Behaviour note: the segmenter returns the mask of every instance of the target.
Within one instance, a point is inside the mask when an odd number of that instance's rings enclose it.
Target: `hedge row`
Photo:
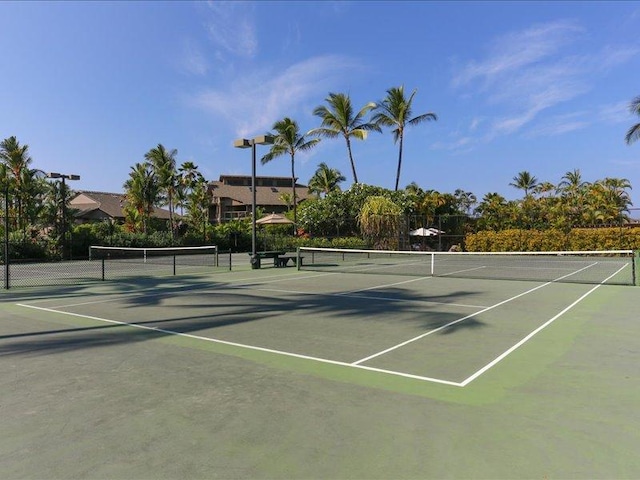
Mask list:
[[[640,250],[640,227],[613,227],[611,228],[579,228],[573,229],[567,233],[560,230],[525,230],[513,229],[498,231],[483,231],[472,234],[467,234],[465,238],[465,250],[470,252],[493,251],[574,251],[607,250]]]

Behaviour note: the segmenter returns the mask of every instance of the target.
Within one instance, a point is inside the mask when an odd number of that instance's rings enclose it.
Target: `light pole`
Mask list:
[[[252,248],[250,261],[252,269],[256,269],[260,268],[260,260],[257,254],[256,245],[256,172],[256,144],[264,145],[273,144],[274,142],[274,137],[269,135],[261,135],[251,139],[238,139],[234,141],[234,147],[239,148],[252,148],[252,178],[251,182],[252,196]]]
[[[66,231],[66,185],[65,180],[80,180],[80,176],[75,174],[62,174],[55,172],[47,173],[47,177],[53,179],[61,179],[61,187],[62,211],[62,226],[61,230],[62,236],[62,259],[65,259]]]

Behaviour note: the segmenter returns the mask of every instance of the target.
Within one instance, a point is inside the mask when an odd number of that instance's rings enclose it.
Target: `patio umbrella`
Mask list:
[[[410,231],[409,234],[411,236],[415,236],[426,237],[435,236],[439,234],[438,232],[443,233],[445,233],[435,229],[429,228],[429,229],[422,227],[415,230]]]
[[[258,225],[267,225],[288,224],[293,224],[293,221],[290,220],[283,215],[279,214],[271,213],[273,214],[268,215],[257,220],[256,223]]]

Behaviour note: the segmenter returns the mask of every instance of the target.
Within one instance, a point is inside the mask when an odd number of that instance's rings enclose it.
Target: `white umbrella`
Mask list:
[[[280,214],[273,213],[257,220],[256,223],[258,225],[264,225],[285,224],[293,224],[293,222],[284,216]]]
[[[429,237],[438,235],[439,230],[435,229],[429,229],[422,227],[415,230],[410,231],[408,235],[412,236]]]

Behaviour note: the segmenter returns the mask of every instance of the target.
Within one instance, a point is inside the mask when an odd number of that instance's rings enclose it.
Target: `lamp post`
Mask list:
[[[274,137],[267,135],[261,135],[251,139],[238,139],[234,141],[234,147],[239,148],[252,148],[252,176],[251,180],[252,198],[252,248],[250,261],[252,269],[256,269],[260,268],[260,260],[257,254],[256,245],[256,194],[256,144],[264,145],[273,144],[274,142]]]
[[[61,187],[62,211],[62,226],[61,230],[62,236],[62,259],[64,260],[65,257],[66,235],[66,180],[80,180],[80,176],[75,174],[62,174],[55,172],[47,173],[47,177],[53,179],[61,179]]]

